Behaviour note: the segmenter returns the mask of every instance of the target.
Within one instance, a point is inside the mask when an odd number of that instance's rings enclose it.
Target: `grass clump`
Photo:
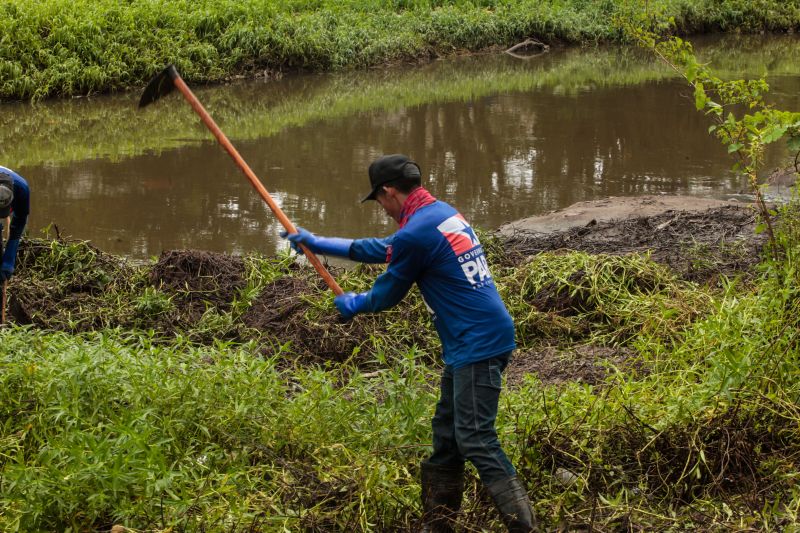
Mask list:
[[[708,312],[713,301],[710,291],[691,282],[681,280],[665,266],[655,263],[646,256],[635,254],[624,256],[594,255],[578,252],[565,253],[543,253],[533,257],[529,262],[515,269],[511,275],[502,279],[504,299],[515,315],[520,339],[535,339],[540,336],[555,337],[558,333],[571,338],[590,336],[594,342],[607,343],[623,342],[641,333],[669,339],[681,331],[696,318]]]
[[[399,498],[409,510],[418,489],[408,481],[407,461],[419,453],[406,439],[422,441],[432,391],[424,385],[428,373],[409,356],[402,367],[368,380],[356,371],[350,375],[298,369],[288,373],[278,369],[279,353],[268,360],[253,356],[254,345],[203,347],[180,342],[164,347],[145,337],[94,333],[82,337],[26,330],[5,330],[0,354],[2,392],[0,415],[5,422],[0,433],[0,526],[4,531],[109,529],[117,521],[142,529],[228,529],[238,524],[257,524],[265,530],[331,526],[362,528],[382,514],[390,522],[407,520],[410,512],[393,509]]]

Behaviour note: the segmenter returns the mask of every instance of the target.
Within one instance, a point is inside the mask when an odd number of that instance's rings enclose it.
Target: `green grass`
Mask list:
[[[115,522],[137,530],[382,530],[412,528],[419,515],[418,463],[429,448],[429,420],[436,400],[437,344],[431,335],[407,344],[408,327],[419,327],[421,303],[415,295],[398,307],[392,320],[367,324],[370,338],[343,364],[310,364],[297,361],[291,343],[261,339],[225,341],[231,323],[273,281],[310,272],[287,267],[288,258],[247,258],[248,283],[220,326],[199,321],[205,344],[193,343],[191,329],[170,338],[132,327],[73,334],[18,327],[0,329],[0,529],[6,531],[107,529]],[[587,344],[628,348],[637,372],[610,367],[607,379],[596,387],[573,381],[562,386],[542,385],[533,374],[521,385],[504,393],[497,427],[530,492],[541,521],[574,529],[591,523],[596,530],[796,529],[799,504],[796,458],[800,450],[798,288],[800,210],[795,206],[783,209],[779,237],[786,251],[778,261],[764,260],[756,281],[705,288],[681,280],[645,256],[612,257],[570,252],[540,255],[516,267],[509,262],[500,243],[484,235],[498,283],[518,326],[519,357],[537,357],[542,344],[568,349]],[[29,281],[69,286],[86,271],[95,272],[108,262],[79,243],[56,243],[36,255],[39,265]],[[161,294],[133,283],[107,285],[107,292],[137,303],[145,313],[168,313],[171,307]],[[471,474],[463,522],[472,529],[495,530],[498,526]],[[542,293],[552,295],[571,294],[579,300],[578,313],[567,316],[533,307]],[[301,296],[313,303],[304,320],[315,321],[334,312],[329,294],[314,292]],[[364,289],[377,271],[369,266],[338,276],[349,289]],[[574,482],[564,486],[554,474],[564,467],[575,474]],[[563,329],[564,320],[581,327]]]
[[[168,63],[174,63],[190,82],[220,82],[233,76],[299,69],[316,71],[358,67],[450,54],[463,50],[477,50],[495,45],[508,46],[531,35],[547,41],[588,42],[618,40],[620,36],[611,19],[626,9],[626,4],[607,0],[525,1],[502,0],[431,2],[394,2],[370,0],[333,1],[227,0],[179,1],[135,0],[124,4],[111,0],[11,0],[0,7],[0,99],[38,99],[50,96],[71,96],[139,87]],[[740,0],[661,0],[653,4],[663,5],[684,30],[760,31],[796,28],[800,20],[797,1],[762,0],[755,2]]]
[[[253,356],[253,346],[204,348],[178,343],[167,347],[151,344],[147,338],[108,333],[80,338],[11,329],[4,332],[1,357],[3,395],[0,417],[5,423],[0,440],[0,526],[4,531],[106,529],[116,522],[143,529],[179,527],[221,529],[236,524],[260,523],[265,530],[292,529],[321,517],[330,520],[329,509],[336,508],[338,523],[364,527],[383,512],[403,520],[411,511],[419,489],[408,479],[408,463],[422,451],[433,392],[425,384],[428,371],[415,365],[410,355],[403,369],[388,369],[376,378],[366,379],[354,370],[339,386],[331,373],[313,369],[283,372],[275,368],[280,352],[266,360]],[[400,502],[406,511],[393,509]]]

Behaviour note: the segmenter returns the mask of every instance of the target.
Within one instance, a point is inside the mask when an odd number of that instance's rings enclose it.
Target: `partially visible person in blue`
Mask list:
[[[7,168],[0,166],[0,230],[6,218],[11,215],[10,233],[0,260],[0,281],[7,281],[14,273],[16,260],[20,239],[25,228],[30,210],[30,192],[28,184],[24,178]]]
[[[298,250],[297,244],[302,243],[315,253],[343,257],[366,263],[389,263],[386,271],[378,277],[369,292],[336,296],[335,303],[342,316],[349,319],[359,313],[377,312],[397,305],[416,282],[430,312],[442,345],[444,366],[441,378],[440,397],[432,422],[433,454],[421,464],[423,532],[453,532],[454,518],[460,508],[464,486],[464,466],[467,459],[474,465],[495,503],[505,524],[512,533],[536,531],[536,521],[525,489],[500,444],[495,427],[502,376],[515,346],[513,322],[496,289],[482,246],[470,225],[453,207],[435,198],[422,186],[420,167],[405,155],[396,154],[381,157],[372,162],[368,170],[372,191],[361,201],[376,200],[399,225],[399,231],[386,238],[345,239],[317,236],[301,228],[294,234],[281,233]]]

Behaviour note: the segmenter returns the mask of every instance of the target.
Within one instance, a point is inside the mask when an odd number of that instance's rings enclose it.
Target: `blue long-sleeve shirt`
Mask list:
[[[442,344],[444,362],[456,368],[511,351],[515,348],[513,321],[499,295],[488,267],[482,246],[471,227],[456,210],[444,202],[437,201],[416,211],[403,228],[390,237],[382,239],[372,238],[355,240],[350,247],[350,259],[367,263],[389,263],[386,272],[380,275],[367,295],[366,311],[375,312],[390,308],[398,303],[416,282],[431,314]]]
[[[27,181],[18,174],[8,168],[0,166],[0,173],[10,176],[13,180],[13,200],[11,206],[11,218],[9,240],[16,240],[20,239],[25,228],[30,211],[30,190]]]

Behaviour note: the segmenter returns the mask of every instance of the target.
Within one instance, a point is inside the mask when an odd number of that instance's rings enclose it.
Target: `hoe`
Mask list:
[[[169,65],[149,82],[142,95],[139,104],[139,108],[145,107],[170,93],[175,87],[179,90],[220,144],[228,153],[287,231],[291,233],[297,232],[296,228],[276,203],[262,183],[214,121],[181,77],[173,65]],[[332,276],[318,258],[308,248],[300,245],[308,260],[320,275],[331,290],[337,295],[343,294],[342,290]]]

